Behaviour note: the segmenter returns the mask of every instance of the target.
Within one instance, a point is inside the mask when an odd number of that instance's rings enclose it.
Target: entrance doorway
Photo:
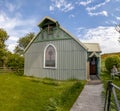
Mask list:
[[[96,57],[92,57],[91,59],[90,57],[90,75],[96,75],[97,73],[97,58]]]

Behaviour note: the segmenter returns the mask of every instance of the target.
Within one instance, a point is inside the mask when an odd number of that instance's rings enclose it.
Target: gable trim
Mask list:
[[[26,47],[24,51],[24,54],[30,46],[38,35],[42,32],[40,31],[37,35],[33,37],[33,38],[30,42]]]
[[[55,39],[45,40],[38,41],[33,43],[45,42],[49,41],[53,41],[64,40],[70,40],[72,38],[59,38]]]
[[[80,40],[74,36],[69,32],[67,30],[60,26],[60,28],[72,38],[81,46],[87,51],[89,49],[81,42],[80,41]]]
[[[101,56],[95,52],[91,53],[93,54],[90,54],[89,58],[94,57],[92,56],[99,57]]]

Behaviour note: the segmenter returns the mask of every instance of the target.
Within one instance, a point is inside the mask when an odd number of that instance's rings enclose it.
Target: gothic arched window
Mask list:
[[[52,44],[48,44],[50,45],[47,45],[44,51],[44,68],[56,68],[56,66],[57,60],[56,62],[57,58],[57,54],[55,46]]]

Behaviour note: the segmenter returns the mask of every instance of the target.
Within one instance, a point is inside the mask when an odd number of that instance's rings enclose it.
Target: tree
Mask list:
[[[12,69],[14,71],[19,75],[23,75],[24,61],[24,60],[23,56],[21,56],[17,54],[15,54],[9,53],[8,56],[7,63],[7,67]]]
[[[120,24],[115,27],[115,28],[118,33],[120,33]],[[120,42],[120,36],[118,41]]]
[[[6,44],[5,46],[5,42],[8,38],[9,37],[7,33],[4,29],[0,28],[0,48],[5,48]]]
[[[1,67],[5,67],[5,65],[7,57],[6,58],[7,52],[5,42],[8,38],[9,37],[7,33],[4,29],[0,28],[0,65]]]
[[[23,37],[18,40],[18,44],[15,48],[14,52],[17,54],[18,54],[22,55],[24,51],[24,50],[29,43],[35,35],[34,33],[29,33],[27,34]]]
[[[112,55],[114,56],[110,56],[106,58],[105,62],[105,66],[108,71],[111,72],[111,70],[114,65],[118,68],[120,67],[120,57],[117,55]]]

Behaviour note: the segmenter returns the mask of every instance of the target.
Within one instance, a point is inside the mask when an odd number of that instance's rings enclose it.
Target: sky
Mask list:
[[[27,34],[33,31],[36,35],[40,30],[38,26],[37,26],[40,21],[46,16],[48,16],[58,21],[61,26],[73,35],[78,38],[81,42],[94,43],[99,43],[103,54],[104,53],[120,52],[120,44],[118,41],[118,37],[119,39],[120,35],[115,29],[116,25],[120,24],[120,0],[0,0],[0,28],[4,28],[8,34],[9,38],[6,42],[7,48],[12,52],[13,52],[19,38],[23,37]]]

